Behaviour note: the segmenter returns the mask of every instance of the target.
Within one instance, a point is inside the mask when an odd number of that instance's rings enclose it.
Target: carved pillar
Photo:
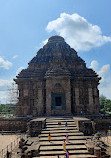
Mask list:
[[[38,88],[38,105],[37,109],[38,113],[38,116],[42,116],[44,113],[44,108],[43,104],[44,106],[43,101],[43,92],[42,88]]]
[[[93,96],[92,87],[90,87],[88,88],[89,100],[89,112],[92,113],[93,113],[93,107],[94,109],[93,104]]]
[[[66,114],[71,114],[71,90],[70,79],[67,79],[66,82],[67,82],[66,85],[67,83],[66,92]]]
[[[77,113],[81,112],[79,110],[79,88],[77,87],[75,87],[75,112]]]
[[[99,111],[99,91],[97,87],[94,88],[94,93],[95,103],[95,107],[94,110],[95,108],[95,113],[98,113]]]
[[[34,96],[33,94],[34,98],[34,105],[32,110],[33,110],[32,114],[33,112],[33,116],[38,116],[38,109],[40,114],[39,103],[40,102],[42,101],[39,101],[39,95],[42,95],[37,93],[39,93],[39,89],[38,91],[39,87],[38,89],[39,85],[37,80],[34,84]],[[40,91],[40,93],[41,93],[41,92]]]
[[[50,80],[46,80],[46,115],[51,115],[51,92],[50,88],[51,84],[50,86],[51,81]]]

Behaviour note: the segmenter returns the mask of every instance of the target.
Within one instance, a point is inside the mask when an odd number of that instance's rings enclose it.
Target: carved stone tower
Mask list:
[[[19,100],[17,108],[17,116],[25,116],[30,115],[34,116],[57,115],[71,115],[69,114],[79,115],[81,110],[85,114],[94,114],[98,113],[99,99],[99,95],[98,86],[100,78],[98,76],[92,69],[88,69],[84,61],[78,56],[76,51],[67,44],[62,37],[58,36],[53,36],[49,38],[49,39],[46,45],[38,51],[36,56],[30,61],[27,69],[22,70],[15,80],[18,85],[19,93]]]

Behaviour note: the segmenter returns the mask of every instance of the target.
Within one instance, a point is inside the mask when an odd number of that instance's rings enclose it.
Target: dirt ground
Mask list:
[[[110,156],[111,158],[111,135],[106,136],[105,133],[101,138],[102,141],[109,146],[107,150],[107,152]]]
[[[17,140],[18,135],[4,135],[0,134],[0,151],[5,148],[8,147],[6,146],[11,144],[11,142],[14,142],[14,140]]]

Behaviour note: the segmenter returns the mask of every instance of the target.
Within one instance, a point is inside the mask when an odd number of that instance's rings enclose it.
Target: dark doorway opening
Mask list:
[[[62,105],[62,101],[61,97],[55,97],[55,105],[57,106],[61,106]]]
[[[56,109],[61,110],[65,110],[66,106],[66,102],[65,93],[53,93],[52,91],[51,96],[51,109],[53,109],[58,110]]]

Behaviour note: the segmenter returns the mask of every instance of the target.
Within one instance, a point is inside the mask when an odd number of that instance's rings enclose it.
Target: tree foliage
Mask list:
[[[16,106],[17,105],[9,104],[0,104],[0,113],[5,113],[14,114]]]
[[[109,113],[111,113],[111,100],[106,98],[104,95],[101,95],[99,99],[100,103],[100,112]]]

